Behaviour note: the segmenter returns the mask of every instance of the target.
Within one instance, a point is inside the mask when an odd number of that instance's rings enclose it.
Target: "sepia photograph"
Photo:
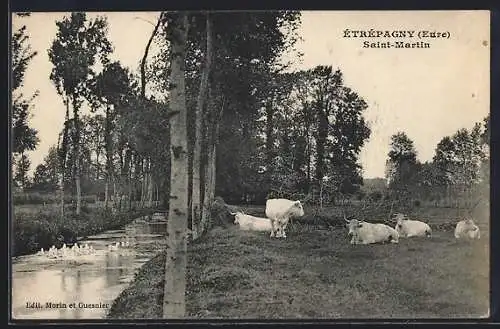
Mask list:
[[[11,12],[10,58],[11,136],[10,233],[10,320],[140,320],[144,319],[249,320],[351,320],[486,319],[490,314],[490,11],[461,11],[214,11]]]

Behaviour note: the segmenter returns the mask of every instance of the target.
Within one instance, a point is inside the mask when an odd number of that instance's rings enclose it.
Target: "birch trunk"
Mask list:
[[[185,92],[185,79],[184,75],[185,67],[187,33],[189,28],[188,15],[185,11],[171,14],[174,16],[168,25],[171,45],[171,65],[170,80],[173,84],[170,95],[170,109],[173,115],[170,124],[170,139],[171,187],[169,192],[170,198],[167,231],[167,245],[163,310],[163,318],[183,318],[185,313],[186,266],[187,262],[187,245],[186,241],[188,208],[188,170],[187,147],[187,114]]]

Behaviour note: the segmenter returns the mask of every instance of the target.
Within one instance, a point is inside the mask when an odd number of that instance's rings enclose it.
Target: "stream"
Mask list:
[[[135,274],[142,265],[153,257],[165,247],[166,222],[147,223],[143,218],[138,218],[131,223],[118,230],[111,230],[89,237],[77,243],[82,246],[86,243],[95,249],[95,253],[91,255],[79,256],[68,259],[51,259],[43,255],[34,254],[12,258],[12,293],[10,302],[12,306],[12,319],[101,319],[105,318],[113,302],[130,283],[133,279]],[[131,241],[130,247],[110,251],[107,246],[123,239]]]

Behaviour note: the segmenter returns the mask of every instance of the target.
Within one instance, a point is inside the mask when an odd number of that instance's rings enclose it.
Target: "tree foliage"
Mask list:
[[[12,93],[12,127],[13,147],[12,151],[15,155],[34,150],[39,142],[38,131],[29,126],[29,121],[33,107],[33,102],[39,92],[35,92],[32,96],[27,98],[22,94],[21,90],[24,84],[25,73],[30,62],[38,53],[32,50],[30,44],[26,26],[22,25],[18,30],[14,31],[11,39],[12,73],[11,87]],[[27,15],[17,14],[21,17]]]
[[[398,132],[391,136],[390,150],[388,154],[388,164],[387,162],[388,169],[387,178],[390,186],[398,188],[401,187],[407,187],[414,182],[415,177],[418,172],[420,164],[417,160],[417,153],[413,141],[403,132]]]

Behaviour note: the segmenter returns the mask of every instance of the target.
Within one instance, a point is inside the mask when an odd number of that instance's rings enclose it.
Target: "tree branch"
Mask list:
[[[157,22],[151,35],[146,46],[145,50],[144,55],[141,61],[141,95],[144,100],[145,98],[146,79],[145,74],[145,67],[147,58],[151,44],[155,36],[162,21],[163,13],[164,12],[161,12]],[[142,18],[136,17],[136,19],[140,19]],[[152,23],[146,20],[144,21],[146,21],[152,24]]]

